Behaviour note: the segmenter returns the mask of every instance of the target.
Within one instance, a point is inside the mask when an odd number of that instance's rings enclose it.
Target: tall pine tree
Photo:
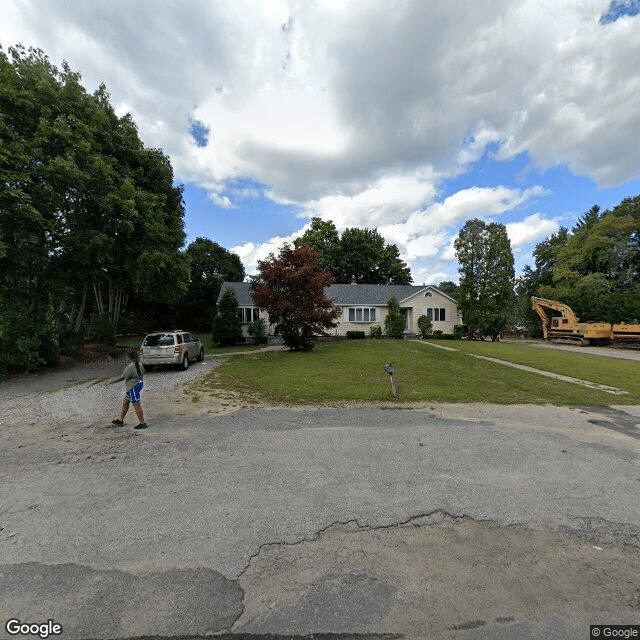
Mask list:
[[[457,257],[459,262],[460,284],[458,290],[458,308],[464,322],[469,328],[470,333],[478,331],[495,339],[510,324],[514,299],[514,260],[505,225],[495,223],[485,224],[482,220],[474,219],[466,222],[454,242]]]

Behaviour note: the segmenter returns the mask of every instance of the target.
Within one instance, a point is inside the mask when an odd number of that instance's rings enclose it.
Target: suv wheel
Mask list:
[[[204,354],[204,349],[202,346],[199,352],[197,360],[200,362],[203,362],[204,360],[205,352]]]
[[[189,365],[189,360],[188,355],[186,352],[185,354],[182,361],[182,370],[185,371],[188,369]]]

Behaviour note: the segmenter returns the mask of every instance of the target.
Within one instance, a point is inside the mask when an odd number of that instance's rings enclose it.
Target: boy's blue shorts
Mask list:
[[[130,390],[124,393],[125,396],[131,403],[136,404],[140,402],[140,393],[143,388],[143,381],[140,381]]]

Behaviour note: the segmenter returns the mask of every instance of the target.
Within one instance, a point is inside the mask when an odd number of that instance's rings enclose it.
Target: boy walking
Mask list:
[[[128,364],[125,368],[121,377],[108,383],[113,384],[124,381],[125,383],[125,390],[120,418],[112,421],[113,426],[118,426],[122,425],[130,404],[133,404],[134,409],[140,423],[133,428],[138,429],[146,429],[147,425],[144,419],[143,411],[140,402],[140,393],[143,387],[144,366],[139,363],[137,350],[131,350],[128,354]]]

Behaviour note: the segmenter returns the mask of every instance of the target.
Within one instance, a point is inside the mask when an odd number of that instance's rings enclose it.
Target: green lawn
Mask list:
[[[484,402],[505,404],[518,403],[585,404],[603,405],[640,402],[640,366],[636,362],[629,366],[626,362],[595,357],[592,369],[599,372],[597,377],[584,375],[586,379],[619,387],[633,393],[621,396],[609,394],[471,357],[462,352],[450,352],[413,341],[375,340],[359,340],[317,344],[313,352],[292,353],[287,351],[258,353],[232,359],[192,386],[191,391],[195,393],[211,392],[217,389],[239,392],[244,400],[275,404],[328,404],[354,401],[377,402],[391,400],[389,379],[383,368],[384,363],[393,362],[396,369],[396,381],[400,402]],[[562,372],[577,377],[585,367],[567,370],[572,354],[576,363],[585,356],[562,352],[557,359]],[[442,341],[443,346],[457,347],[471,343]],[[549,352],[546,358],[547,370],[551,361],[555,362],[556,352]],[[539,366],[544,363],[544,358],[532,364]]]
[[[462,340],[446,344],[462,351],[495,358],[589,381],[616,387],[630,392],[636,402],[640,402],[640,361],[625,360],[589,354],[542,348],[528,344],[472,341]]]

